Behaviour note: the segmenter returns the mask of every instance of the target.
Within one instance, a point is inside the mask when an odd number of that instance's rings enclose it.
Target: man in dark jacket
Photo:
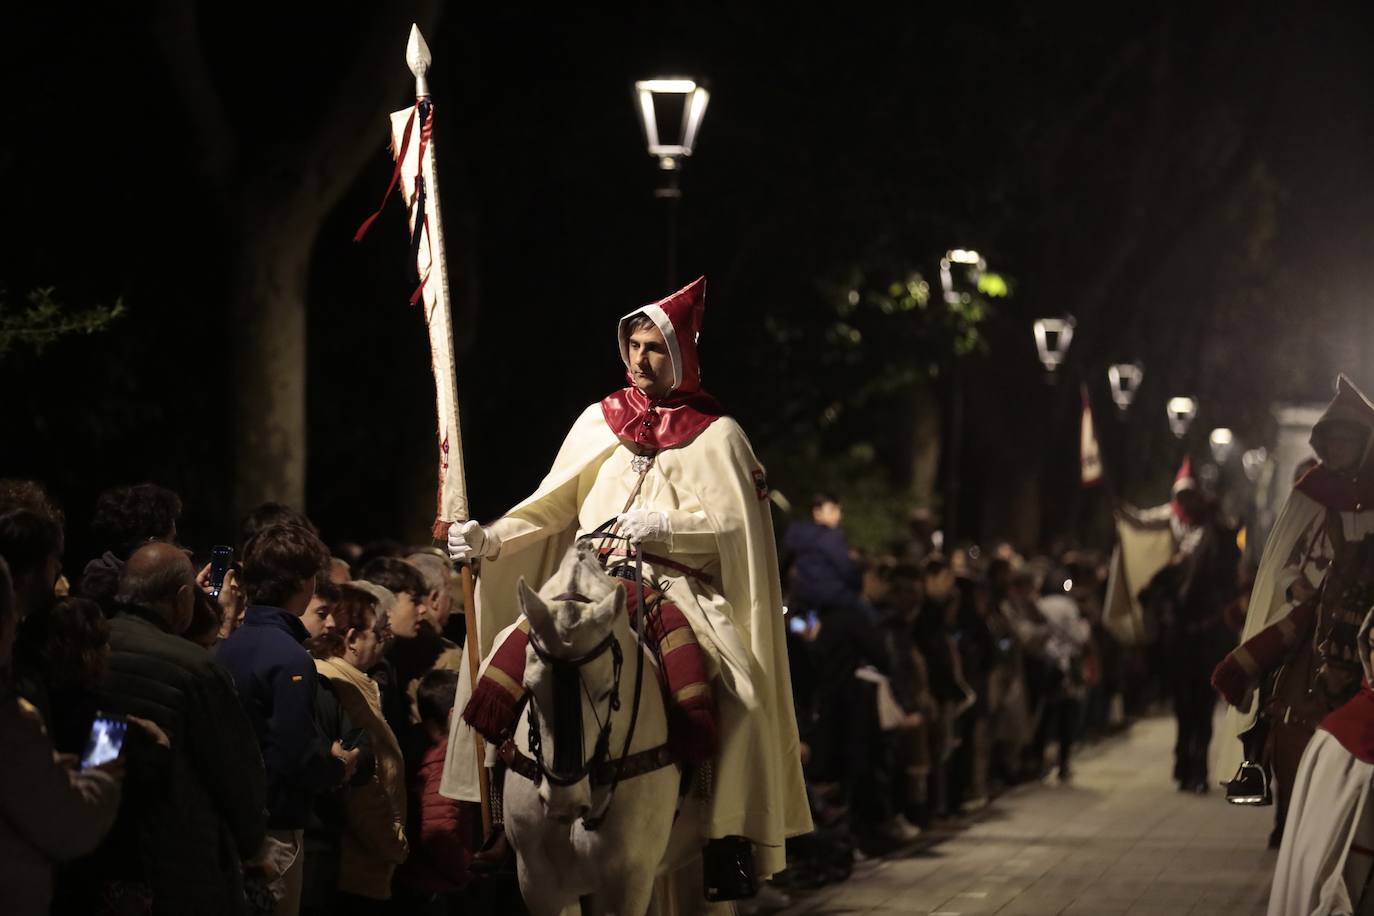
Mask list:
[[[814,646],[817,681],[817,715],[811,772],[820,778],[842,783],[862,850],[875,854],[894,847],[901,839],[886,829],[892,813],[885,804],[880,759],[881,735],[877,714],[876,687],[855,677],[856,670],[868,666],[886,675],[890,670],[890,659],[872,607],[862,599],[863,572],[850,553],[842,528],[842,508],[836,496],[822,493],[813,499],[812,522],[796,522],[788,528],[784,546],[791,565],[789,612],[796,615],[814,612],[820,620]]]
[[[317,683],[315,663],[301,644],[309,634],[301,620],[314,593],[315,577],[329,565],[328,550],[310,530],[294,525],[278,525],[259,532],[246,544],[241,581],[249,603],[243,625],[216,648],[216,658],[229,670],[261,748],[266,770],[269,835],[297,850],[292,866],[284,877],[284,895],[276,911],[279,916],[299,913],[303,859],[299,853],[316,795],[340,785],[355,770],[358,750],[345,750],[337,739],[331,744],[322,736],[315,714]]]
[[[833,609],[850,609],[858,606],[862,584],[862,572],[852,557],[841,525],[843,514],[839,499],[829,494],[820,494],[813,499],[812,522],[794,522],[787,529],[784,541],[784,555],[790,567],[789,590],[792,611],[823,613]]]
[[[1216,502],[1203,494],[1189,478],[1175,484],[1175,501],[1191,523],[1172,562],[1157,573],[1140,593],[1142,604],[1155,609],[1161,622],[1161,643],[1169,665],[1168,674],[1177,724],[1174,775],[1181,791],[1202,794],[1209,792],[1208,759],[1216,695],[1210,683],[1211,672],[1234,643],[1222,619],[1222,612],[1235,596],[1239,556],[1234,529],[1221,517]]]
[[[178,635],[189,625],[196,587],[192,565],[185,554],[169,544],[156,543],[137,549],[123,569],[117,597],[124,610],[110,623],[110,661],[97,693],[103,710],[150,720],[168,736],[169,748],[146,742],[126,745],[128,764],[124,800],[112,834],[87,865],[94,880],[83,884],[133,881],[147,884],[156,914],[240,914],[246,912],[240,861],[255,856],[265,837],[265,781],[262,760],[229,676],[204,649]]]

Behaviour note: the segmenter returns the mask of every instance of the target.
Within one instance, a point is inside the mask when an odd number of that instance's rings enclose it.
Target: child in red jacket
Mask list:
[[[473,852],[481,842],[479,805],[448,799],[438,793],[448,744],[449,726],[457,690],[457,672],[436,668],[422,677],[417,694],[417,706],[427,743],[421,753],[412,754],[407,761],[407,829],[411,855],[395,874],[394,889],[415,906],[414,912],[443,912],[445,898],[465,888],[470,880],[468,866]]]

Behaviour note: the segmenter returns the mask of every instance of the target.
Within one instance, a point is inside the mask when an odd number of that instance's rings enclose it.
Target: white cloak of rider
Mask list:
[[[1327,529],[1338,524],[1347,542],[1355,543],[1374,532],[1374,499],[1367,505],[1359,495],[1374,476],[1370,451],[1374,441],[1374,407],[1344,374],[1337,378],[1337,394],[1313,428],[1311,444],[1322,463],[1301,478],[1282,507],[1265,544],[1250,597],[1241,644],[1289,614],[1306,589],[1294,586],[1301,577],[1314,589],[1319,586],[1335,553]],[[1353,476],[1339,477],[1326,468],[1322,432],[1332,422],[1348,423],[1366,430],[1365,454]],[[1254,726],[1257,716],[1256,693],[1252,693],[1245,708],[1228,707],[1226,730],[1238,740],[1222,742],[1217,771],[1228,774],[1238,768],[1242,754],[1240,737]]]
[[[663,542],[645,541],[642,549],[674,565],[646,563],[645,572],[684,613],[706,653],[717,696],[721,746],[714,764],[713,793],[706,810],[705,839],[737,835],[753,840],[759,875],[773,874],[785,867],[784,840],[813,830],[801,772],[800,747],[792,700],[776,548],[763,469],[741,427],[728,416],[715,416],[693,426],[690,437],[659,449],[636,494],[640,473],[623,422],[614,430],[610,421],[626,418],[607,405],[616,395],[586,409],[569,431],[551,470],[535,492],[490,526],[502,543],[497,558],[483,560],[477,604],[479,645],[485,658],[520,616],[515,584],[522,576],[535,588],[547,580],[576,536],[593,531],[629,508],[666,512],[671,532]],[[695,375],[695,345],[704,281],[700,281],[641,311],[653,319],[668,341],[679,392],[684,375]],[[441,792],[449,797],[472,801],[479,797],[473,731],[455,715]],[[464,671],[456,708],[463,708],[471,687]],[[695,298],[695,309],[674,308],[674,304]],[[666,441],[674,442],[672,431],[663,426]]]

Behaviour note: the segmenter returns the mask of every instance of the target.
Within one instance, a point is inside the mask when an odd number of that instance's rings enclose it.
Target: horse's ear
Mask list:
[[[547,606],[537,592],[530,587],[522,575],[517,582],[517,595],[522,612],[536,630],[541,630],[552,624]]]
[[[599,602],[591,615],[591,619],[599,626],[610,626],[620,614],[624,612],[626,605],[626,592],[622,586],[617,585]]]

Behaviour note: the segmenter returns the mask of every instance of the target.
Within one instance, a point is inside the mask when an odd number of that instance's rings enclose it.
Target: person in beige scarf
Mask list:
[[[404,763],[398,741],[383,717],[379,687],[364,672],[380,659],[383,644],[377,633],[377,600],[371,593],[346,584],[333,607],[335,630],[312,641],[311,648],[319,673],[328,679],[340,704],[352,721],[368,731],[377,765],[373,778],[363,785],[343,789],[347,826],[341,841],[340,890],[343,894],[377,901],[390,899],[392,873],[408,854],[405,827],[406,808]]]

